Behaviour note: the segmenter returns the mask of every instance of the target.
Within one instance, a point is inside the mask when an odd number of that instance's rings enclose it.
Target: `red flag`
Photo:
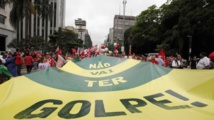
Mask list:
[[[56,52],[60,51],[59,50],[59,46],[58,45],[55,51]]]
[[[92,49],[88,48],[87,56],[90,57],[91,57],[91,50]]]
[[[159,51],[159,54],[162,58],[164,62],[164,67],[167,67],[167,62],[165,54],[164,49],[161,49],[160,53]]]
[[[212,62],[214,62],[214,52],[213,52],[209,54],[209,57]]]
[[[56,52],[56,56],[63,54],[62,53],[62,51],[59,46],[56,48],[55,54]]]
[[[42,57],[41,52],[37,52],[35,53],[39,59],[40,58]]]
[[[71,49],[72,53],[76,53],[76,49],[74,48]]]
[[[57,68],[61,68],[64,64],[65,63],[65,59],[60,55],[58,55],[58,59],[56,65]]]
[[[80,48],[78,47],[76,54],[77,55],[79,56],[80,54]]]

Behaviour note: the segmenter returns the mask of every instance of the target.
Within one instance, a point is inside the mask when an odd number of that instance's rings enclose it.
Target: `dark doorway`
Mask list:
[[[5,47],[6,43],[6,37],[0,36],[0,51],[5,51],[6,49],[6,45]]]

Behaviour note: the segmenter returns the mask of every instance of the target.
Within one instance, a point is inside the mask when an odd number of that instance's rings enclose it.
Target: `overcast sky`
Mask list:
[[[124,0],[66,0],[66,5],[65,22],[65,26],[74,26],[75,28],[75,19],[81,18],[84,20],[86,20],[87,24],[86,28],[87,28],[91,37],[93,44],[94,45],[98,45],[102,44],[107,37],[107,36],[109,32],[109,28],[113,28],[113,23],[114,15],[119,13],[123,14],[123,6],[122,1]],[[155,5],[159,6],[166,2],[168,0],[127,0],[126,9],[126,15],[131,15],[135,16],[139,15],[142,11],[147,9],[150,6],[155,4]]]

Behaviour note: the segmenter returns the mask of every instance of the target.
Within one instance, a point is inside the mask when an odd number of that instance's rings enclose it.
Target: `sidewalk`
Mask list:
[[[27,74],[27,70],[25,66],[21,69],[21,75],[26,75]],[[31,73],[39,71],[37,70],[33,70],[32,68]]]

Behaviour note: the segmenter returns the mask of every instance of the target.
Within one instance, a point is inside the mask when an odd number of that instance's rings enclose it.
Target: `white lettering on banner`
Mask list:
[[[123,79],[125,78],[121,77],[116,77],[118,78],[114,78],[105,80],[100,80],[96,81],[92,80],[85,80],[86,84],[87,82],[87,87],[94,87],[95,83],[96,84],[100,87],[110,86],[117,85],[121,83],[125,83],[128,81]]]
[[[106,68],[111,66],[110,63],[106,63],[102,64],[102,61],[100,61],[96,64],[97,63],[93,64],[90,64],[89,67],[91,69],[101,69]]]
[[[99,71],[93,72],[89,72],[93,75],[98,75],[109,74],[113,72],[113,70],[111,69],[107,70]]]

